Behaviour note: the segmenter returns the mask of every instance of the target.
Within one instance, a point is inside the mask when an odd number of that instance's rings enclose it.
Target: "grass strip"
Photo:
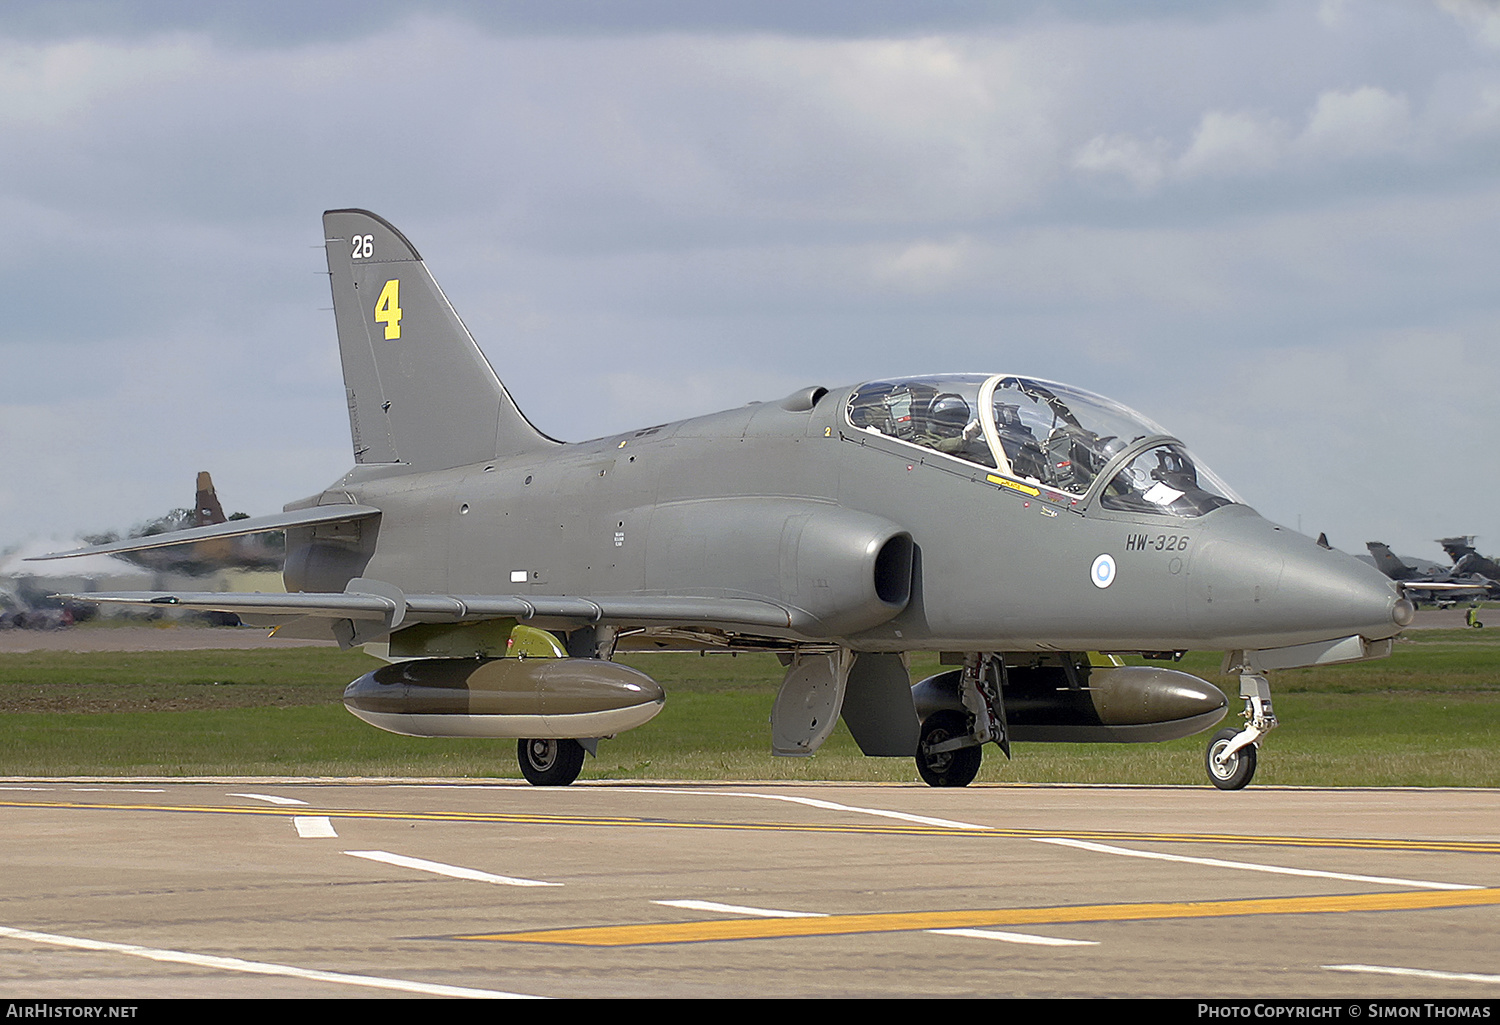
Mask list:
[[[282,650],[0,654],[0,775],[243,775],[517,777],[514,741],[406,738],[377,731],[344,712],[340,700],[344,685],[379,663],[361,653],[301,647]],[[1500,787],[1500,631],[1415,631],[1387,661],[1284,672],[1272,679],[1281,726],[1267,741],[1257,784]],[[863,758],[842,724],[814,758],[784,759],[769,755],[769,714],[783,670],[772,656],[657,654],[623,658],[660,681],[668,693],[667,707],[652,723],[600,745],[600,758],[587,760],[582,778],[829,780],[910,782],[916,779],[912,760]],[[1202,784],[1205,736],[1152,745],[1017,744],[1013,762],[988,747],[980,781],[1166,784]],[[1232,697],[1229,724],[1237,721],[1236,680],[1217,677],[1217,653],[1193,653],[1178,667],[1213,680]],[[913,656],[913,679],[939,671],[935,655]]]

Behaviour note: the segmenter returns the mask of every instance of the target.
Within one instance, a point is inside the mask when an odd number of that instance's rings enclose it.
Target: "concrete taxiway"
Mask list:
[[[1432,997],[1494,1000],[1500,992],[1500,792],[1475,790],[1349,790],[975,786],[954,792],[914,786],[593,783],[552,790],[514,784],[236,779],[185,782],[10,779],[0,787],[0,990],[12,998],[519,996],[566,997],[705,996],[1128,996],[1265,999],[1291,997]]]

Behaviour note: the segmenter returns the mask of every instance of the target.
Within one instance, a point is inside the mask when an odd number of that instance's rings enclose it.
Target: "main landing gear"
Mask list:
[[[930,787],[959,787],[968,785],[976,777],[982,763],[982,748],[971,737],[966,714],[945,709],[930,716],[922,725],[916,764],[919,775]]]
[[[580,775],[587,751],[597,755],[598,738],[583,741],[563,738],[525,738],[518,741],[518,759],[522,774],[534,786],[568,786]],[[614,656],[617,628],[589,626],[565,634],[566,655],[579,659],[600,659],[608,662]],[[558,644],[556,637],[539,631],[531,631],[534,642],[542,649],[537,653],[561,658],[565,649]]]
[[[1269,682],[1261,673],[1246,670],[1241,672],[1241,696],[1247,702],[1243,716],[1248,722],[1242,730],[1227,728],[1216,733],[1210,742],[1205,755],[1205,764],[1210,781],[1219,789],[1236,790],[1244,788],[1251,780],[1256,770],[1258,746],[1266,734],[1278,724],[1272,706]]]
[[[518,759],[522,773],[531,784],[538,786],[565,786],[571,784],[580,774],[585,755],[585,748],[575,739],[520,739],[518,743]]]
[[[965,787],[976,778],[982,762],[982,744],[994,740],[1009,757],[1009,739],[1003,701],[1004,662],[999,656],[979,653],[967,656],[959,684],[959,695],[965,710],[943,709],[933,712],[922,723],[915,760],[918,774],[931,787]]]

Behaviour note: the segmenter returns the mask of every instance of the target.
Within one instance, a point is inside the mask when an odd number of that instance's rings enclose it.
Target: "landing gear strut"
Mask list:
[[[580,774],[586,750],[578,741],[570,739],[520,739],[518,743],[518,759],[522,773],[531,784],[538,786],[565,786],[572,783]]]
[[[1243,789],[1250,782],[1256,770],[1258,746],[1265,735],[1278,724],[1272,707],[1269,683],[1261,673],[1246,670],[1241,672],[1241,695],[1247,704],[1243,714],[1248,723],[1242,731],[1229,728],[1219,731],[1210,742],[1205,757],[1206,769],[1211,782],[1220,789],[1229,790]]]

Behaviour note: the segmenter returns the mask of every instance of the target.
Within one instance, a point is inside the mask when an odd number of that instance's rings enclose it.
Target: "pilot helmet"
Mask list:
[[[968,402],[957,394],[947,394],[938,397],[933,403],[929,416],[933,432],[947,436],[957,436],[971,420]]]

